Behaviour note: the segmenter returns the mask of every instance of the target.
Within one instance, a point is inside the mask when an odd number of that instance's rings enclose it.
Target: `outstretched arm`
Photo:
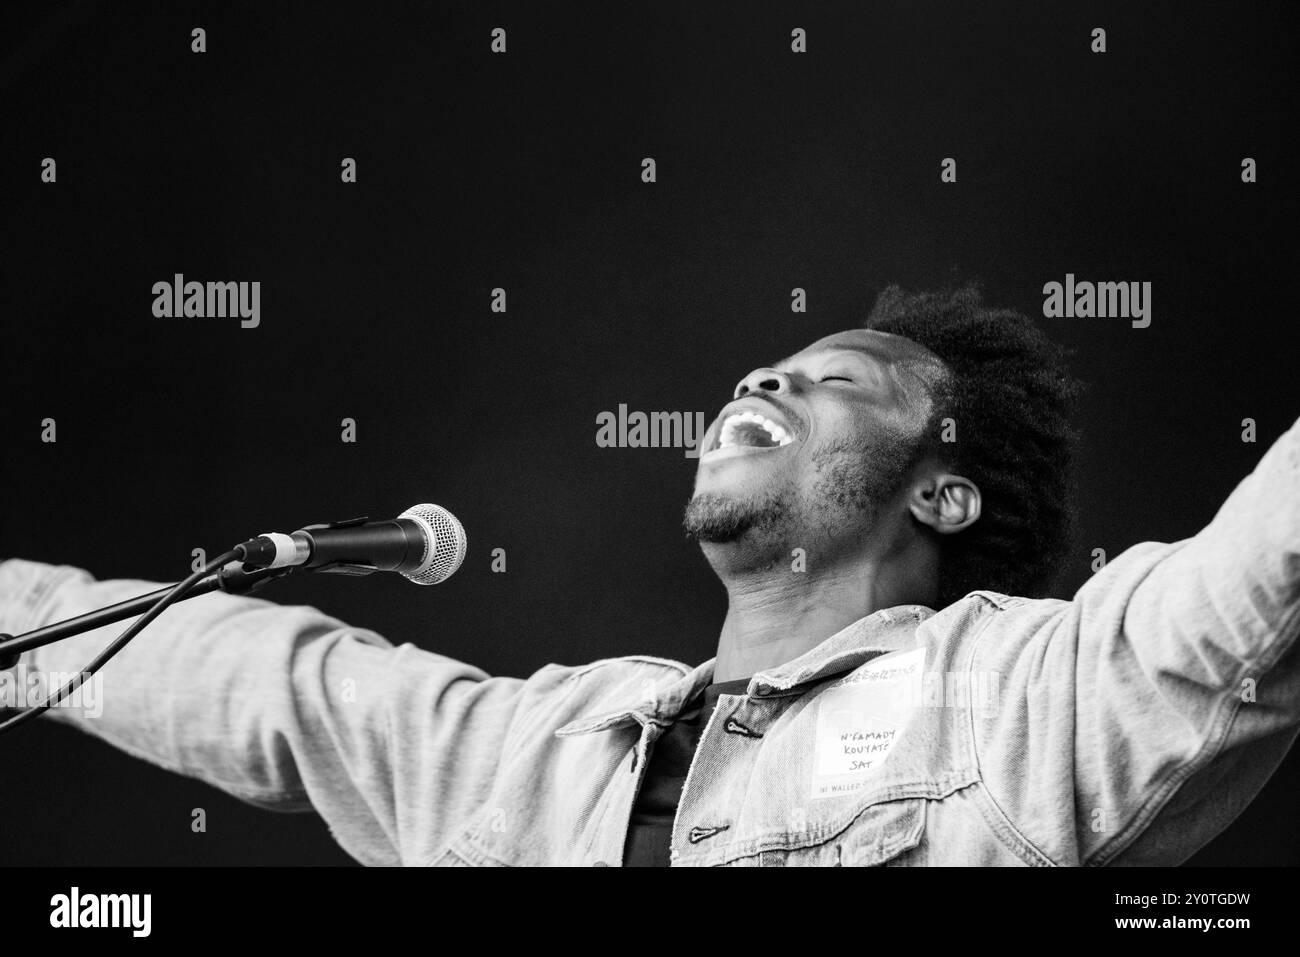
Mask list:
[[[344,850],[368,864],[424,863],[486,799],[506,736],[521,709],[523,680],[489,677],[478,669],[406,644],[396,648],[373,631],[353,628],[313,608],[214,593],[172,606],[102,668],[99,687],[102,701],[84,698],[94,708],[53,708],[47,715],[74,725],[158,766],[201,779],[252,803],[279,810],[318,809]],[[160,584],[135,580],[97,581],[81,569],[13,560],[0,562],[0,630],[19,633],[155,590]],[[120,623],[26,653],[9,680],[25,680],[32,669],[59,686],[128,625]]]
[[[1048,856],[1060,863],[1179,863],[1205,844],[1246,807],[1285,755],[1300,724],[1300,427],[1298,422],[1274,444],[1199,535],[1173,544],[1146,543],[1128,549],[1085,584],[1071,602],[1010,600],[1002,604],[978,640],[973,667],[1002,673],[1004,694],[999,712],[975,723],[976,744],[991,792],[1009,819]]]

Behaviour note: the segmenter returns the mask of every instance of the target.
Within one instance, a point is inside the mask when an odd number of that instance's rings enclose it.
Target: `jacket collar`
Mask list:
[[[916,604],[880,610],[853,623],[793,660],[753,675],[746,690],[747,696],[759,698],[784,695],[800,687],[848,672],[881,655],[915,647],[917,626],[935,613],[931,609]],[[678,666],[685,672],[680,678],[654,687],[653,697],[643,694],[618,703],[614,709],[586,715],[561,727],[554,734],[564,736],[595,732],[632,723],[666,726],[672,723],[691,700],[711,682],[716,659],[711,659],[693,668]]]

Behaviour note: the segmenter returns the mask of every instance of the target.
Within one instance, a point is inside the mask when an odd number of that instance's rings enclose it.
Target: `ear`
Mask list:
[[[961,476],[945,473],[933,473],[926,476],[914,487],[909,503],[909,509],[915,518],[939,534],[950,534],[964,530],[979,519],[981,512],[981,494],[977,486],[970,480]]]

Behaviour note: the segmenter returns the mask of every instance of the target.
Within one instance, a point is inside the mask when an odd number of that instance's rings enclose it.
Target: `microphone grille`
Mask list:
[[[446,509],[434,504],[419,504],[409,508],[398,517],[416,520],[426,527],[429,537],[423,562],[417,570],[402,574],[410,580],[420,585],[431,585],[441,583],[457,571],[464,559],[467,547],[467,537],[461,522]]]

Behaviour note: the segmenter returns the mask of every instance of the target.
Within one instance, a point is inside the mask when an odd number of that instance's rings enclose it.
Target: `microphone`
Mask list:
[[[245,564],[258,568],[346,566],[361,572],[372,569],[398,572],[416,584],[431,585],[444,581],[460,567],[466,553],[467,539],[463,526],[449,511],[435,504],[421,504],[410,507],[394,520],[372,522],[363,518],[325,525],[307,526],[291,533],[265,533],[236,547],[235,551]]]

